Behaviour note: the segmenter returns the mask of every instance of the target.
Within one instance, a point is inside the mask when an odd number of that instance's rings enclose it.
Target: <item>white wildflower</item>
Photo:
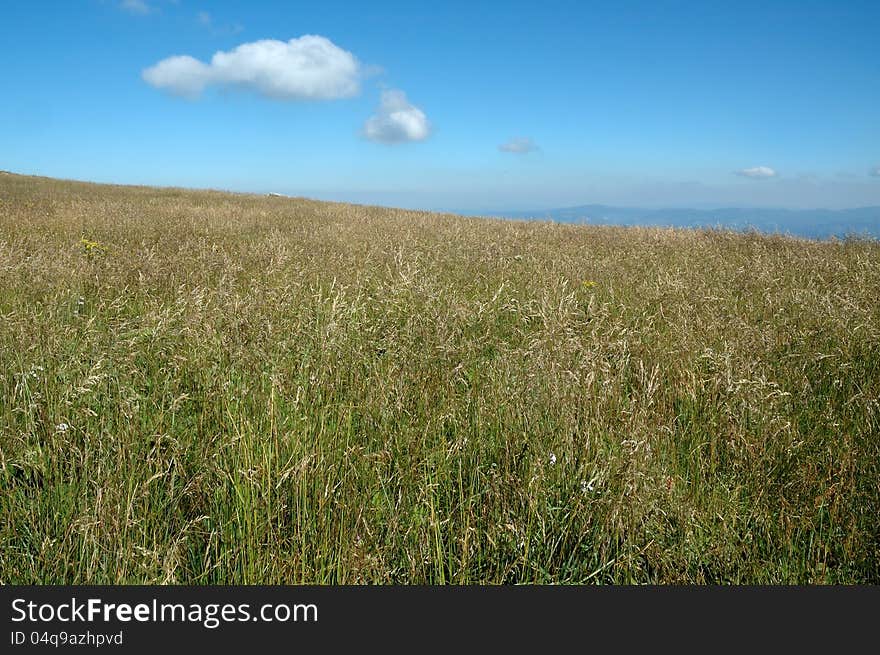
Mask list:
[[[66,423],[62,422],[55,426],[56,427],[56,431],[59,432],[63,433],[69,430],[70,426]]]
[[[555,454],[551,452],[549,456],[549,464],[552,466],[556,464],[557,460],[557,458]]]

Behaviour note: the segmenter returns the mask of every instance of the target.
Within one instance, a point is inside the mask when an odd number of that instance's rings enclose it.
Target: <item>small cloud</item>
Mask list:
[[[383,75],[386,73],[385,69],[381,66],[373,64],[366,64],[361,67],[361,73],[363,78],[367,78],[376,77]]]
[[[214,22],[214,18],[208,11],[201,11],[196,14],[196,22],[202,27],[209,31],[215,36],[227,36],[244,31],[244,27],[239,23],[234,23],[230,25],[220,25]]]
[[[230,51],[217,51],[208,64],[187,55],[169,57],[144,70],[141,77],[150,85],[187,98],[197,98],[209,85],[221,85],[248,89],[267,97],[282,100],[325,100],[352,97],[360,91],[361,66],[352,53],[340,48],[322,35],[305,35],[285,42],[276,40],[262,40],[243,44]]]
[[[369,140],[386,144],[392,144],[426,140],[430,134],[430,125],[424,112],[408,102],[405,92],[398,90],[383,90],[381,96],[380,106],[376,114],[371,117],[365,122],[363,134]]]
[[[166,90],[174,94],[191,99],[197,98],[211,81],[213,76],[211,67],[190,56],[185,55],[166,58],[154,66],[144,70],[142,75],[144,80],[154,87]]]
[[[231,25],[218,25],[214,20],[212,15],[206,11],[199,11],[196,15],[196,21],[199,26],[209,31],[213,36],[220,36],[233,35],[242,32],[244,28],[240,24],[236,23]]]
[[[880,177],[880,166],[875,166],[869,170],[869,175],[873,177]]]
[[[758,166],[756,167],[748,168],[736,171],[735,174],[744,177],[755,179],[764,179],[776,177],[779,174],[773,169],[766,166]]]
[[[130,13],[140,15],[146,15],[153,12],[154,8],[145,0],[121,0],[119,7]]]
[[[529,137],[517,137],[511,139],[505,143],[498,146],[498,149],[503,152],[519,154],[526,154],[540,150],[539,146]]]

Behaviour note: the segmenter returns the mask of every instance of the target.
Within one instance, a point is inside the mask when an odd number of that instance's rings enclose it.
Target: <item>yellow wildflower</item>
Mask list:
[[[83,248],[84,253],[88,256],[99,253],[106,253],[108,250],[106,246],[96,241],[89,240],[83,235],[81,238],[80,243]]]

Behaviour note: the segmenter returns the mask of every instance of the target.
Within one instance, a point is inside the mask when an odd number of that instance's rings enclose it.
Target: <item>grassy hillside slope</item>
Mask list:
[[[671,583],[880,582],[880,242],[819,242],[712,231],[585,227],[479,219],[303,200],[164,189],[91,185],[0,174],[0,583]]]

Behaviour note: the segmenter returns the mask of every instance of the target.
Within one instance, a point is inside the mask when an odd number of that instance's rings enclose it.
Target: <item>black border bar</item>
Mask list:
[[[730,646],[761,650],[792,647],[830,648],[837,652],[869,650],[877,644],[876,621],[880,607],[880,587],[672,587],[478,586],[456,587],[353,586],[1,586],[5,633],[0,638],[0,652],[91,650],[101,652],[151,652],[214,649],[249,654],[279,647],[285,652],[335,652],[342,649],[380,649],[384,652],[411,652],[441,648],[496,652],[559,648],[587,652],[612,650],[656,652],[663,647],[703,651]],[[68,604],[75,598],[80,607],[90,599],[100,599],[100,612],[107,605],[179,604],[209,613],[208,605],[247,605],[251,612],[277,605],[300,608],[299,620],[265,622],[256,618],[225,622],[211,629],[198,621],[118,621],[110,610],[110,620],[66,622],[21,620],[23,607]],[[110,643],[98,648],[92,643],[53,647],[50,635],[115,635],[122,631],[122,646]],[[301,613],[305,606],[314,606],[317,617]]]

